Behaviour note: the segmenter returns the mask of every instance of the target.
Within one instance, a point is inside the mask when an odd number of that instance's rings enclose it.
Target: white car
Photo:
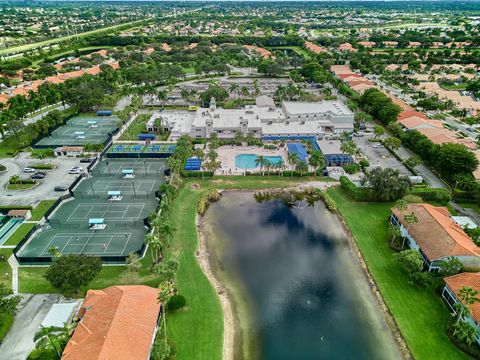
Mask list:
[[[71,174],[80,174],[82,171],[83,170],[77,169],[70,169],[68,173]]]
[[[35,173],[36,170],[32,168],[27,167],[23,169],[23,172],[26,173]]]
[[[372,148],[381,148],[385,147],[381,144],[376,144],[372,146],[374,147]]]

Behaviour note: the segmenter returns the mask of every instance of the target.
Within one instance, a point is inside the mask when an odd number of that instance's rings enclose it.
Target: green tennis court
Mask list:
[[[163,171],[166,167],[165,160],[159,159],[113,159],[107,158],[99,162],[92,171],[92,174],[96,176],[113,176],[119,178],[123,177],[122,171],[130,169],[133,170],[135,177],[148,178],[152,177],[153,178],[163,177]]]
[[[154,159],[143,159],[139,162],[135,159],[109,159],[110,165],[117,172],[113,175],[98,174],[106,170],[105,160],[97,163],[91,177],[82,180],[73,191],[74,196],[73,200],[66,201],[56,210],[48,221],[47,227],[35,235],[16,253],[20,263],[42,263],[50,258],[52,249],[56,249],[63,254],[81,253],[100,256],[106,261],[122,262],[128,254],[141,250],[144,245],[144,237],[147,231],[144,221],[156,209],[158,202],[155,194],[163,180],[163,170],[159,176],[155,169],[163,169],[164,160]],[[146,174],[128,179],[122,179],[121,168],[145,169],[149,169]],[[121,194],[120,198],[114,199],[110,198],[108,192],[113,192]],[[92,220],[101,221],[101,228],[92,226]]]
[[[90,144],[102,144],[107,140],[110,134],[116,131],[117,127],[118,118],[114,116],[106,117],[98,117],[78,116],[72,118],[66,122],[66,124],[55,129],[50,135],[45,137],[35,144],[36,147],[47,147],[70,146]]]

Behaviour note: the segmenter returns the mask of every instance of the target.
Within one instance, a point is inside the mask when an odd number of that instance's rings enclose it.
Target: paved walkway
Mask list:
[[[14,294],[18,294],[18,270],[19,264],[17,260],[14,255],[11,255],[8,261],[9,264],[12,269],[12,290]]]

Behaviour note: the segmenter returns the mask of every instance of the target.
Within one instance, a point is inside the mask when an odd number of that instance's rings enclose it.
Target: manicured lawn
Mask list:
[[[17,229],[3,245],[17,245],[23,238],[36,224],[34,223],[24,223]]]
[[[41,170],[51,170],[55,168],[55,165],[50,163],[33,163],[35,164],[31,164],[28,166],[34,169]]]
[[[12,254],[13,249],[4,248],[0,248],[0,283],[1,283],[5,285],[10,289],[12,284],[11,275],[11,268],[7,261],[8,259]]]
[[[128,128],[124,131],[120,137],[120,140],[138,140],[138,135],[142,133],[148,133],[146,129],[146,123],[149,119],[151,115],[145,114],[140,114],[134,119]],[[166,140],[166,138],[157,134],[156,135],[157,139],[162,140]]]
[[[389,210],[392,204],[386,203],[355,203],[346,198],[340,188],[332,188],[327,191],[335,201],[340,212],[354,236],[360,249],[364,259],[401,331],[415,359],[419,360],[426,359],[468,359],[469,357],[456,348],[449,340],[445,332],[445,326],[450,314],[440,295],[432,289],[418,289],[408,283],[407,277],[392,257],[393,251],[387,245],[387,235]]]
[[[42,200],[32,211],[32,216],[30,220],[33,221],[37,221],[41,220],[47,211],[53,206],[56,201],[57,200]]]

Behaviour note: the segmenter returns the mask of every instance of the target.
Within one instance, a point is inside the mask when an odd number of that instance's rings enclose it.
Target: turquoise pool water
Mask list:
[[[235,156],[235,167],[238,168],[246,170],[251,169],[256,169],[257,167],[256,163],[255,162],[258,156],[255,154],[240,154]],[[275,164],[279,163],[283,160],[281,156],[265,156],[265,159],[269,161],[273,164]]]

